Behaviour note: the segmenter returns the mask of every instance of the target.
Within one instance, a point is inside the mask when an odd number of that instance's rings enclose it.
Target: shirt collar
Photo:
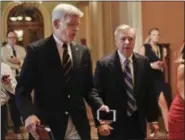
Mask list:
[[[8,44],[6,45],[8,49],[13,49],[11,48],[13,47]],[[16,46],[17,45],[14,45],[14,49]]]
[[[129,60],[132,65],[133,61],[132,59],[133,55],[132,53],[131,56],[128,58],[127,58],[122,54],[120,54],[122,53],[118,50],[117,49],[119,57],[122,64],[124,63],[126,59],[130,59]]]

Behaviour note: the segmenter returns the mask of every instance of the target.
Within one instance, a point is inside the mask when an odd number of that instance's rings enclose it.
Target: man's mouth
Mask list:
[[[124,47],[124,49],[128,49],[127,50],[131,48],[127,47]]]

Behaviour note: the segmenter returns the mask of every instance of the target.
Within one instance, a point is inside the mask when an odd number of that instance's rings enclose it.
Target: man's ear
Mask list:
[[[53,25],[57,30],[59,27],[59,19],[58,21],[57,19],[53,21]]]

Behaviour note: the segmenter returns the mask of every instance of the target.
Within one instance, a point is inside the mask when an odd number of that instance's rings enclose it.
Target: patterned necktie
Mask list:
[[[125,85],[126,93],[128,97],[127,103],[128,109],[127,107],[127,112],[126,112],[128,116],[130,116],[137,110],[136,101],[134,95],[133,84],[131,72],[129,64],[129,60],[127,58],[124,63],[124,81]]]
[[[62,64],[63,62],[64,75],[66,82],[67,83],[71,78],[72,66],[72,62],[70,56],[68,52],[68,48],[66,43],[64,43],[63,46],[63,55]]]
[[[12,49],[14,57],[18,56],[17,55],[15,50],[13,46]]]
[[[15,50],[13,46],[12,49],[14,58],[15,57],[17,57],[16,51]],[[19,75],[19,72],[17,68],[16,71],[16,76]]]

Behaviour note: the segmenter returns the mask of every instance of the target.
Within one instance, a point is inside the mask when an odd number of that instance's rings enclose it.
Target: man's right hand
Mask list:
[[[15,64],[20,64],[20,62],[18,58],[16,57],[12,57],[8,60],[12,63]]]
[[[113,131],[113,128],[108,124],[101,124],[98,128],[98,133],[102,136],[106,136],[110,135],[112,129]]]
[[[25,126],[27,129],[35,139],[39,139],[39,136],[36,132],[36,125],[40,125],[40,121],[38,117],[34,115],[32,115],[28,117],[25,121]]]

